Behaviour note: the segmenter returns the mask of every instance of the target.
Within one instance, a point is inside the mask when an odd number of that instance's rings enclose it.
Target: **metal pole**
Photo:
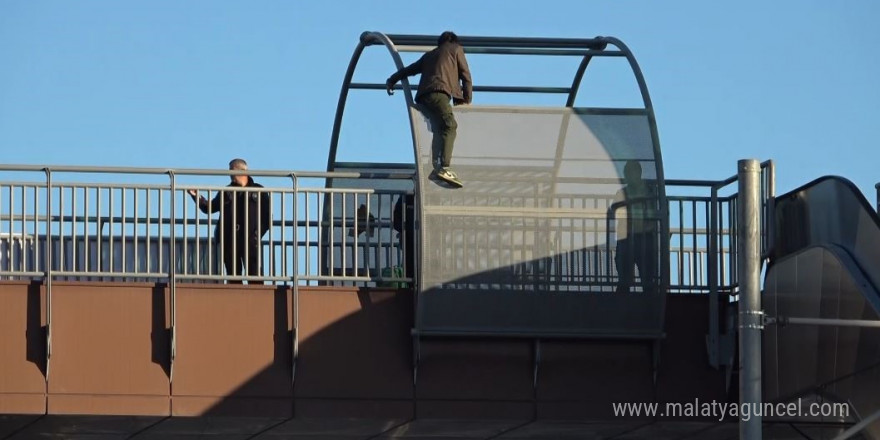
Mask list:
[[[717,369],[720,364],[719,307],[718,288],[718,267],[720,260],[718,246],[719,243],[718,238],[719,225],[718,218],[718,187],[713,185],[711,189],[710,210],[709,231],[708,242],[709,250],[707,258],[707,270],[709,293],[709,342],[708,346],[709,354],[709,362],[712,367]]]
[[[737,233],[739,249],[737,259],[739,282],[739,322],[740,336],[739,340],[740,360],[740,408],[750,405],[750,412],[756,415],[746,420],[740,420],[740,440],[760,440],[762,436],[762,417],[759,410],[762,400],[761,391],[761,371],[762,367],[761,346],[763,323],[760,294],[760,212],[761,208],[760,193],[760,164],[757,160],[749,159],[738,161],[738,205],[737,209],[738,229]]]
[[[837,319],[779,316],[774,319],[769,317],[766,321],[768,324],[791,325],[807,325],[824,326],[847,327],[876,328],[880,328],[880,320]]]
[[[879,213],[880,211],[880,183],[876,183],[878,184],[875,184],[876,196],[876,209]]]

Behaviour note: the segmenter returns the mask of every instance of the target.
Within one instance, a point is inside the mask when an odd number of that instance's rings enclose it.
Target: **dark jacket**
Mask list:
[[[241,240],[247,237],[255,243],[268,231],[271,222],[270,198],[268,192],[220,191],[209,204],[207,198],[199,197],[197,201],[200,210],[204,213],[212,213],[220,211],[222,205],[222,215],[215,231],[215,239],[220,241],[222,232],[223,238],[227,243],[234,238],[233,232],[238,231],[237,237]],[[254,182],[253,178],[249,178],[246,187],[263,188],[263,186]],[[244,231],[246,225],[250,232],[246,237]],[[227,187],[237,187],[234,183],[230,183]]]
[[[417,102],[421,96],[431,92],[442,92],[448,95],[457,103],[468,103],[472,102],[473,89],[471,76],[462,46],[456,43],[447,42],[426,53],[417,61],[393,74],[389,79],[394,83],[405,77],[421,74],[418,90],[415,98]]]

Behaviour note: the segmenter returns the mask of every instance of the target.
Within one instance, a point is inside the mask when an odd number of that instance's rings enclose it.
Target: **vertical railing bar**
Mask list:
[[[127,198],[126,196],[127,192],[125,187],[120,187],[121,197],[121,205],[120,209],[121,225],[120,233],[121,245],[121,271],[123,275],[127,272],[127,262],[128,260],[126,252],[126,246],[127,236],[125,228],[126,224],[126,202]]]
[[[767,244],[763,249],[764,253],[762,258],[766,259],[772,254],[775,243],[775,197],[776,191],[775,168],[775,163],[769,159],[766,170],[768,183],[767,186],[767,194],[765,195],[766,205],[764,211],[764,218]]]
[[[735,215],[737,211],[739,202],[738,197],[733,199],[728,205],[728,218],[730,219],[732,226],[728,234],[731,242],[731,250],[732,258],[729,263],[729,281],[730,285],[739,284],[739,273],[737,265],[735,263],[739,257],[739,253],[737,248],[739,245],[738,233],[739,223]]]
[[[346,207],[347,193],[340,193],[341,201],[341,215],[340,244],[339,246],[341,263],[340,261],[341,272],[343,277],[347,277],[347,235],[346,231],[347,227],[347,211]],[[357,242],[359,237],[357,229],[358,223],[358,198],[357,194],[352,194],[354,203],[354,217],[352,233],[355,250],[357,247]],[[335,256],[335,244],[331,243],[331,250]],[[357,265],[352,269],[357,273]],[[330,228],[336,229],[335,225]]]
[[[21,217],[20,221],[21,225],[21,233],[19,267],[19,271],[23,272],[27,271],[27,246],[26,233],[27,229],[26,218],[26,200],[27,196],[26,187],[23,183],[21,189],[21,203],[20,207],[21,211]]]
[[[132,241],[133,253],[133,271],[136,275],[140,273],[139,264],[138,244],[139,238],[139,218],[138,203],[139,193],[137,188],[132,188],[133,198],[133,228]]]
[[[225,216],[226,205],[225,200],[230,193],[228,192],[218,191],[219,198],[218,201],[220,203],[218,225],[220,248],[221,263],[226,271],[227,280],[234,274],[229,272],[232,270],[232,267],[226,268],[227,254],[227,246],[223,229],[224,227],[231,228],[231,225],[223,225]],[[208,212],[212,212],[211,203],[212,199],[210,198],[208,200],[209,207]],[[210,192],[207,194],[210,196]],[[231,206],[230,209],[234,209]]]
[[[699,251],[698,224],[698,216],[697,199],[691,199],[691,205],[692,223],[691,236],[693,252],[691,256],[691,260],[689,265],[691,274],[690,275],[690,283],[695,284],[697,265],[696,263]]]
[[[678,235],[679,241],[678,264],[677,270],[679,283],[681,283],[684,278],[685,254],[684,238],[686,233],[684,210],[684,200],[678,200],[674,202],[678,205],[679,211],[678,219],[679,227]]]
[[[113,208],[114,194],[112,186],[111,188],[108,188],[109,198],[108,204],[109,212],[108,219],[109,217],[109,235],[110,247],[109,251],[110,257],[110,272],[115,272],[114,243],[114,237],[115,233],[114,228],[114,212]]]
[[[190,274],[190,264],[188,248],[188,203],[181,203],[182,213],[181,223],[182,235],[182,265],[183,267],[182,274]],[[198,264],[196,260],[196,267]]]
[[[33,267],[34,271],[39,271],[40,261],[40,247],[39,238],[40,234],[39,225],[39,187],[34,184],[34,212],[33,218],[34,240],[34,250]]]
[[[249,221],[251,216],[250,209],[250,197],[252,194],[250,190],[245,189],[242,193],[243,206],[240,208],[243,212],[243,219],[244,227],[242,232],[244,237],[243,244],[244,248],[243,253],[240,249],[240,251],[244,257],[242,267],[242,276],[250,276],[250,274],[253,269],[250,265],[250,248],[252,247]],[[248,280],[248,284],[252,283]]]
[[[14,251],[14,236],[15,238],[14,229],[14,185],[9,184],[8,189],[9,217],[8,221],[9,225],[8,234],[7,271],[14,271],[13,261]],[[0,224],[2,224],[2,218],[0,218]]]
[[[280,241],[279,246],[281,250],[280,256],[281,262],[281,277],[287,278],[287,254],[285,240],[287,223],[286,208],[286,200],[287,198],[285,193],[281,193],[280,200],[281,224],[280,233]],[[294,229],[296,229],[296,221],[294,216],[293,223],[294,221]],[[295,189],[294,187],[293,192],[295,202]],[[294,244],[294,250],[297,248],[296,244]]]
[[[193,210],[194,222],[193,221],[194,233],[194,257],[195,275],[202,275],[201,266],[202,261],[200,257],[201,238],[200,229],[200,211],[198,208],[198,199],[196,199],[196,206]],[[182,204],[184,212],[183,218],[185,223],[188,218],[186,197],[182,196]],[[185,188],[180,191],[187,191]]]
[[[263,276],[262,242],[262,235],[260,235],[262,227],[263,218],[262,217],[262,198],[264,194],[268,194],[260,190],[256,192],[257,198],[255,217],[257,223],[254,227],[256,234],[251,238],[249,233],[249,238],[256,241],[253,247],[255,247],[256,254],[257,267],[256,276],[261,277]]]
[[[383,223],[383,206],[386,206],[386,201],[391,199],[392,194],[377,193],[376,195],[377,213],[375,219],[374,232],[376,236],[376,240],[379,246],[380,256],[384,262],[380,267],[387,267],[392,268],[392,277],[397,278],[398,276],[393,269],[396,265],[392,261],[393,244],[391,241],[391,233],[389,229],[388,240],[383,239],[383,228],[379,226]],[[393,217],[393,207],[389,201],[387,205],[392,207],[388,212],[392,214],[390,217]],[[378,263],[376,268],[379,268]]]
[[[268,275],[272,277],[279,276],[275,268],[275,264],[274,223],[274,210],[271,210],[271,206],[277,192],[273,191],[269,193],[270,209],[268,222],[269,226],[269,241],[268,245],[269,253],[268,252],[269,260],[269,268]],[[279,195],[280,193],[283,199],[283,191],[279,191]],[[283,212],[282,214],[282,225],[283,223]],[[272,283],[278,285],[277,281]],[[261,222],[264,221],[261,216]],[[263,253],[261,250],[261,256]]]
[[[176,233],[175,221],[176,217],[176,177],[173,171],[169,170],[168,173],[170,181],[170,200],[169,215],[170,219],[169,226],[170,226],[169,235],[170,240],[168,277],[169,281],[171,305],[171,339],[170,370],[170,381],[173,386],[174,370],[176,355],[177,331],[177,299],[176,262],[174,258],[175,253]]]
[[[372,278],[374,274],[370,273],[370,268],[373,267],[379,271],[376,275],[381,276],[381,244],[379,234],[374,235],[375,239],[369,235],[371,228],[375,229],[375,222],[370,220],[370,214],[372,211],[372,194],[365,194],[366,214],[364,227],[365,235],[364,241],[365,245],[372,243],[374,247],[372,263],[369,259],[364,262],[365,275]],[[360,276],[360,272],[355,272],[355,276]],[[369,246],[364,249],[369,252]],[[376,213],[381,215],[381,210]]]
[[[145,236],[146,251],[145,256],[146,260],[145,264],[147,273],[153,273],[152,266],[151,230],[151,212],[150,199],[151,189],[147,189],[145,196],[146,227],[146,238]]]
[[[77,187],[75,184],[71,186],[71,247],[72,251],[71,260],[71,270],[76,272],[77,268],[78,253],[77,252],[77,235],[76,231],[77,221],[77,212],[76,193]]]
[[[22,214],[22,238],[23,240],[22,247],[23,271],[36,271],[34,265],[28,265],[30,259],[26,257],[30,254],[33,258],[33,250],[29,253],[26,252],[29,247],[27,241],[31,241],[33,243],[36,243],[37,232],[35,228],[30,240],[27,240],[27,190],[30,187],[23,186],[21,206]],[[32,189],[36,192],[36,186]],[[32,246],[36,247],[35,244]]]
[[[711,235],[709,232],[709,225],[711,221],[710,203],[704,201],[706,225],[705,239],[706,239],[706,256],[700,261],[703,266],[701,269],[701,277],[702,277],[700,285],[701,290],[703,289],[707,289],[708,285],[708,263],[709,265],[708,257],[711,247],[710,243],[711,239]]]
[[[605,203],[607,211],[611,213],[611,219],[606,219],[605,225],[606,229],[606,241],[605,266],[607,274],[606,283],[610,286],[612,286],[614,279],[614,275],[616,268],[613,262],[616,257],[616,243],[612,248],[612,242],[615,242],[619,241],[619,232],[617,229],[617,212],[616,208],[612,210],[613,202],[606,199]],[[611,233],[613,227],[614,233],[614,240],[611,240]],[[608,290],[613,291],[613,286]],[[619,279],[619,274],[616,275]]]
[[[84,188],[83,207],[84,222],[83,225],[84,257],[85,272],[90,272],[94,266],[91,263],[91,252],[90,225],[89,204],[90,188]]]
[[[163,244],[165,236],[165,230],[164,226],[165,222],[162,213],[163,203],[163,198],[164,190],[158,189],[157,194],[158,232],[157,230],[158,235],[157,239],[158,243],[158,263],[157,272],[163,272]]]
[[[309,194],[307,191],[303,193],[304,197],[305,207],[305,248],[306,270],[305,272],[307,276],[311,275],[311,259],[310,255],[311,251],[310,246],[310,207]],[[320,262],[320,252],[318,252],[318,257]]]
[[[103,247],[103,229],[104,221],[102,217],[102,188],[96,188],[96,223],[97,243],[97,247],[96,251],[97,255],[96,259],[97,261],[97,271],[103,271],[104,267],[103,260],[104,256]]]
[[[369,217],[370,208],[366,208],[366,217],[363,218],[364,224],[358,224],[361,220],[358,215],[358,194],[354,193],[350,195],[353,201],[351,207],[354,213],[354,221],[352,227],[354,238],[352,245],[352,268],[355,276],[360,274],[361,265],[367,266],[369,258],[367,255],[369,243],[368,235],[364,235],[364,246],[360,245],[358,230],[359,226],[363,228],[365,232],[369,230],[369,226],[366,224]],[[342,193],[342,218],[343,224],[342,231],[346,230],[345,224],[348,217],[348,211],[346,207],[347,193]],[[342,275],[348,274],[346,266],[347,260],[343,255],[342,270]],[[359,258],[361,251],[365,252],[363,261]],[[368,205],[364,204],[365,208]]]
[[[716,368],[720,365],[719,313],[720,313],[719,303],[718,280],[719,263],[720,259],[718,254],[719,244],[718,194],[718,187],[712,185],[710,199],[709,242],[708,262],[709,294],[709,359],[710,365]]]
[[[211,235],[211,226],[213,219],[211,212],[212,212],[212,199],[210,190],[206,190],[207,197],[206,200],[207,213],[201,213],[201,209],[195,212],[198,219],[201,215],[205,218],[206,226],[207,255],[209,268],[209,273],[212,275],[220,275],[222,271],[219,266],[215,268],[218,270],[214,271],[215,267],[218,263],[218,252],[217,248],[216,237]],[[196,203],[199,204],[199,199],[196,197]],[[219,264],[223,264],[221,260]]]
[[[58,202],[59,204],[58,209],[59,211],[57,217],[58,221],[59,247],[58,257],[59,263],[59,270],[65,270],[65,259],[67,247],[65,244],[65,238],[63,218],[64,218],[64,186],[59,186],[58,191]]]
[[[121,228],[119,232],[119,237],[122,241],[122,273],[124,274],[128,272],[127,265],[128,261],[128,257],[126,254],[126,249],[125,242],[128,241],[127,236],[125,232],[125,219],[126,215],[125,203],[127,199],[126,195],[127,193],[126,189],[124,186],[119,189],[122,194],[122,201],[119,214],[122,218],[122,222]]]
[[[733,226],[730,222],[728,217],[727,227],[725,228],[723,221],[725,221],[720,216],[722,212],[718,212],[719,217],[717,220],[719,223],[719,231],[717,235],[718,244],[717,248],[721,255],[726,255],[724,259],[720,260],[720,265],[717,269],[719,285],[722,279],[723,280],[729,277],[729,260],[732,256],[730,249],[732,242],[725,234],[728,234]],[[727,202],[723,205],[719,204],[719,211],[727,212],[726,211]],[[723,239],[726,239],[727,243],[726,248]]]
[[[290,275],[293,279],[294,289],[298,289],[298,275],[299,271],[298,264],[298,228],[297,212],[298,204],[298,191],[297,178],[295,174],[290,174],[293,189],[291,202],[292,206],[292,224],[293,228],[292,235],[293,248],[292,261],[293,269]],[[285,232],[286,226],[282,223],[281,237],[282,247],[282,266],[285,278],[288,277],[287,270],[287,251],[283,248],[285,241]],[[282,196],[282,212],[286,212],[284,205],[286,198]]]
[[[51,172],[49,168],[45,168],[47,193],[46,202],[46,241],[47,243],[45,255],[46,261],[46,273],[45,277],[47,305],[46,312],[47,319],[46,326],[47,329],[46,334],[47,347],[46,360],[46,380],[49,380],[51,368],[52,342],[52,250],[51,211],[52,203],[52,193]]]
[[[0,186],[0,200],[2,200],[2,192],[8,192],[9,196],[8,195],[9,212],[8,221],[9,225],[8,229],[9,233],[8,246],[8,255],[6,267],[7,271],[13,271],[14,237],[13,230],[14,232],[13,215],[14,210],[13,199],[13,184],[8,186],[4,185]],[[0,230],[4,222],[4,217],[0,211]]]
[[[232,272],[237,275],[236,281],[243,281],[241,277],[244,273],[243,268],[244,264],[241,264],[241,258],[238,258],[241,253],[241,249],[238,248],[238,231],[233,230],[233,236],[229,238],[232,240]],[[242,208],[238,204],[239,193],[233,187],[232,194],[232,220],[231,228],[235,228],[239,221],[238,216],[238,210]],[[246,259],[244,263],[248,263]]]

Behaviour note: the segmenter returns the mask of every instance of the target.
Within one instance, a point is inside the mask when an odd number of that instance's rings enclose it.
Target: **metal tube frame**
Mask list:
[[[475,87],[475,91],[515,93],[552,93],[567,94],[566,107],[572,108],[583,77],[590,62],[594,57],[603,56],[625,57],[632,69],[640,91],[648,118],[654,153],[661,214],[661,219],[669,219],[659,138],[653,107],[642,72],[629,48],[618,39],[611,37],[598,37],[585,39],[567,38],[478,37],[460,36],[459,41],[466,52],[487,54],[516,55],[583,56],[582,60],[575,74],[570,87],[519,87],[482,85]],[[346,100],[350,89],[385,89],[385,84],[352,83],[354,72],[365,46],[383,45],[389,50],[396,71],[404,67],[400,52],[426,52],[436,45],[436,36],[420,35],[386,34],[368,31],[361,34],[345,75],[341,89],[332,131],[327,170],[334,171],[337,160],[338,144]],[[413,145],[413,155],[417,158],[417,151],[414,115],[409,109],[414,106],[412,88],[407,78],[403,78],[399,87],[403,93],[409,119]],[[662,291],[668,291],[670,278],[668,258],[661,258],[660,283]],[[421,244],[426,242],[423,229],[419,228],[420,237],[416,260],[420,263],[422,254]],[[423,217],[420,197],[415,197],[415,210],[417,222]],[[661,255],[669,255],[669,242],[661,239],[660,248]],[[415,288],[419,291],[421,271],[418,263],[413,273],[416,279]],[[669,232],[668,221],[661,221],[661,236],[667,236]],[[416,174],[414,194],[421,194],[417,184],[419,180]],[[605,51],[609,44],[617,49]],[[420,172],[417,166],[416,173]]]
[[[757,409],[762,401],[762,363],[761,342],[764,321],[760,295],[761,249],[760,223],[762,205],[761,201],[760,181],[761,165],[756,159],[738,161],[738,207],[737,211],[738,225],[738,249],[737,261],[739,281],[739,309],[740,395],[740,406],[749,405]],[[762,416],[757,414],[748,420],[740,420],[740,440],[760,440],[762,436]]]

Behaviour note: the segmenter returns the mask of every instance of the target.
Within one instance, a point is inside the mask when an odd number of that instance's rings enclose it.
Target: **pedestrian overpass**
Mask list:
[[[877,214],[849,183],[832,179],[776,198],[773,162],[762,163],[753,193],[741,197],[742,176],[705,181],[666,178],[649,90],[631,51],[618,39],[607,37],[580,39],[460,37],[469,59],[516,56],[576,60],[570,83],[554,86],[513,86],[476,77],[475,95],[558,95],[559,106],[497,105],[455,107],[459,131],[452,162],[466,187],[445,189],[429,179],[431,129],[413,101],[413,87],[404,79],[395,98],[384,97],[384,78],[355,83],[355,73],[364,50],[387,51],[389,72],[403,66],[401,53],[430,51],[434,37],[366,32],[360,38],[342,84],[325,171],[252,170],[272,199],[272,226],[261,242],[262,276],[228,276],[217,261],[227,249],[211,240],[216,218],[199,213],[186,194],[190,188],[216,195],[229,171],[214,170],[8,165],[0,167],[0,299],[6,318],[2,322],[0,412],[11,414],[120,414],[154,416],[270,415],[291,420],[321,416],[406,420],[471,416],[534,421],[557,419],[611,419],[612,399],[648,402],[733,399],[740,378],[736,348],[744,317],[768,316],[747,324],[763,331],[764,399],[783,402],[809,395],[810,402],[844,402],[855,411],[847,417],[766,418],[764,431],[878,435],[878,383],[876,250]],[[656,213],[656,288],[618,292],[617,246],[623,167],[637,161],[655,196],[649,202]],[[412,157],[403,163],[348,161],[339,148],[350,91],[376,91],[377,99],[398,99],[410,128]],[[578,106],[581,88],[589,91],[587,69],[603,61],[622,62],[630,71],[642,104],[631,109]],[[764,284],[764,310],[741,310],[743,236],[753,240],[761,260],[769,263]],[[748,232],[737,216],[753,196],[757,201],[755,230]],[[789,330],[807,324],[809,332]]]

